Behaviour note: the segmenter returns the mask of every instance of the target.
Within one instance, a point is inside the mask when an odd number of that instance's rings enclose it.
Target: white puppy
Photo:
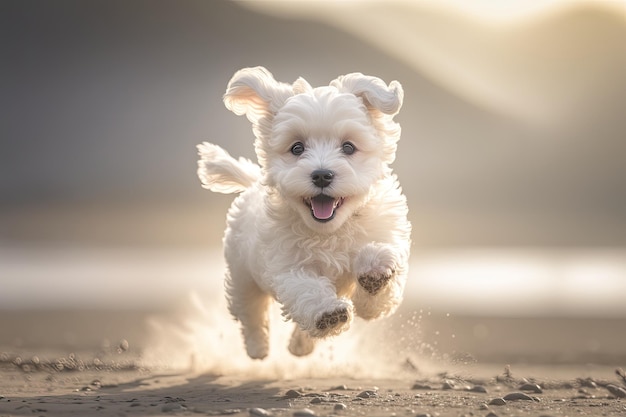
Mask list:
[[[204,188],[221,193],[240,193],[228,212],[224,246],[227,268],[225,284],[230,313],[240,322],[248,356],[258,359],[266,358],[269,348],[269,326],[268,309],[273,298],[281,304],[284,317],[297,323],[288,348],[291,353],[300,356],[311,353],[316,339],[338,334],[348,329],[354,314],[367,320],[392,314],[401,302],[408,269],[411,225],[408,220],[406,200],[389,165],[394,160],[401,127],[392,120],[402,106],[403,90],[397,80],[387,84],[377,78],[356,73],[339,77],[328,86],[313,88],[302,78],[291,84],[277,82],[264,67],[238,70],[229,83],[224,99],[227,108],[239,115],[245,114],[251,122],[256,139],[254,143],[259,165],[242,158],[236,160],[220,147],[206,142],[198,146],[200,156],[198,173]]]

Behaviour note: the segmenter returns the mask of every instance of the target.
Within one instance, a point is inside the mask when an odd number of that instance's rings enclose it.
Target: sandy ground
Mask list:
[[[615,372],[625,361],[624,320],[590,319],[521,319],[458,317],[433,314],[414,324],[406,311],[392,321],[366,328],[366,338],[339,339],[321,348],[318,356],[295,360],[277,347],[275,355],[264,363],[249,360],[242,355],[235,322],[223,321],[218,339],[190,350],[189,338],[176,338],[168,325],[145,325],[156,316],[168,316],[173,324],[179,321],[166,313],[75,311],[5,311],[0,314],[0,416],[160,416],[164,415],[309,416],[578,416],[625,416],[626,408],[626,380]],[[400,343],[381,336],[381,328],[413,334],[415,339]],[[418,339],[438,339],[438,344],[414,342]],[[185,360],[175,361],[171,352],[181,352]],[[169,340],[169,351],[157,341]]]
[[[626,412],[626,399],[617,399],[606,388],[600,387],[602,377],[613,380],[612,376],[598,369],[599,378],[595,383],[591,379],[564,381],[539,381],[539,386],[531,384],[523,391],[523,380],[503,377],[469,381],[450,375],[420,381],[397,380],[333,378],[286,380],[262,380],[206,375],[155,375],[145,370],[115,373],[91,370],[68,374],[54,374],[44,373],[24,374],[14,370],[3,370],[2,381],[3,396],[0,402],[0,415],[77,416],[95,415],[104,416],[154,416],[168,414],[191,415],[248,415],[305,416],[309,415],[424,416],[514,416],[562,416],[585,415],[623,416]]]
[[[166,414],[190,415],[285,416],[323,416],[334,415],[357,416],[572,416],[577,415],[602,416],[623,416],[626,412],[626,399],[616,397],[626,394],[624,389],[613,388],[613,393],[606,387],[609,382],[620,385],[608,368],[599,367],[591,373],[597,377],[573,378],[536,379],[523,377],[523,369],[508,376],[504,373],[490,377],[469,379],[458,375],[444,374],[424,379],[352,379],[348,377],[306,378],[287,380],[271,380],[203,374],[160,374],[144,369],[126,370],[94,369],[66,372],[26,372],[4,366],[2,374],[0,405],[0,415],[75,416],[158,416]],[[590,375],[588,367],[581,369],[574,366],[562,371],[563,375]]]

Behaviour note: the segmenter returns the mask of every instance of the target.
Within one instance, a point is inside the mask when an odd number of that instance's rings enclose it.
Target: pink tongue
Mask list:
[[[312,207],[314,216],[318,219],[323,220],[330,218],[333,214],[334,208],[334,199],[327,197],[316,197],[311,200]]]

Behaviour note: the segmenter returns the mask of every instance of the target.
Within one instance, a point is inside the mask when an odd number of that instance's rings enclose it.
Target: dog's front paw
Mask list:
[[[347,322],[349,317],[348,310],[343,308],[330,312],[324,313],[315,323],[317,329],[321,331],[325,331],[333,328],[339,325]]]
[[[369,273],[362,275],[358,276],[358,282],[362,288],[366,290],[370,295],[376,295],[389,281],[395,273],[394,269],[389,269],[383,272],[370,271]]]
[[[312,337],[323,337],[337,335],[349,328],[350,323],[352,320],[352,311],[351,306],[339,306],[333,310],[321,313],[315,320],[315,329],[311,329],[309,332]]]
[[[371,295],[375,295],[383,289],[394,276],[396,272],[396,268],[395,255],[393,251],[388,245],[380,244],[369,244],[362,249],[357,257],[355,264],[355,269],[358,283],[365,291]]]

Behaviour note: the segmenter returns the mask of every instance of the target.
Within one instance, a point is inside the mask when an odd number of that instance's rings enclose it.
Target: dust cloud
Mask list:
[[[194,373],[282,379],[335,377],[366,378],[396,378],[415,374],[418,370],[414,363],[420,363],[420,372],[433,371],[440,359],[436,348],[421,340],[420,322],[422,317],[418,312],[407,316],[401,313],[391,317],[369,322],[356,318],[348,331],[336,337],[319,341],[312,355],[302,358],[295,357],[288,352],[287,347],[294,324],[284,320],[276,303],[272,307],[270,315],[270,355],[262,361],[250,359],[246,354],[238,323],[229,315],[223,293],[204,297],[198,293],[191,293],[186,305],[181,307],[177,316],[163,317],[154,316],[150,321],[151,329],[150,339],[144,350],[144,363],[150,367],[162,367],[179,370],[188,370]]]

